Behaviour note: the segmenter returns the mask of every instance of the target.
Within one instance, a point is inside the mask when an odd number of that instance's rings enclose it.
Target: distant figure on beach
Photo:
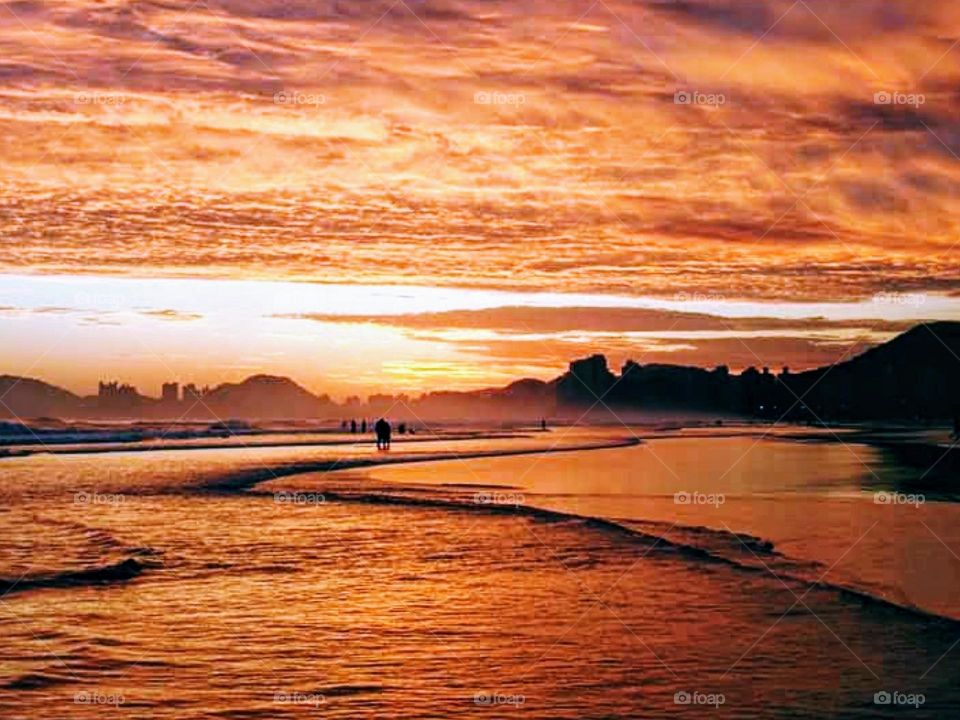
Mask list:
[[[402,422],[398,424],[398,433],[402,435],[406,433],[406,424]]]
[[[541,418],[541,431],[546,431],[547,429],[547,424],[545,418]]]
[[[367,430],[367,423],[365,419],[361,421],[361,426],[360,433],[365,434]]]
[[[355,419],[354,419],[350,421],[350,432],[354,435],[357,431],[357,423]]]
[[[380,418],[375,425],[375,429],[378,449],[387,450],[390,448],[391,432],[391,428],[390,423],[383,418]]]

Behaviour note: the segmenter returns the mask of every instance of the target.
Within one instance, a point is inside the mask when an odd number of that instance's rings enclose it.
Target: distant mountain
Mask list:
[[[954,418],[960,411],[960,322],[940,322],[920,325],[890,341],[834,366],[793,374],[785,371],[777,375],[750,367],[736,376],[722,366],[710,371],[700,368],[658,364],[644,366],[628,361],[619,377],[611,374],[602,355],[572,362],[569,371],[557,380],[559,406],[581,407],[595,405],[619,412],[625,410],[679,410],[734,414],[773,419],[810,420],[929,420]]]
[[[0,378],[0,417],[34,418],[41,416],[74,416],[79,413],[82,402],[80,397],[66,390],[39,380],[2,374]]]
[[[472,421],[480,420],[504,422],[555,416],[557,405],[556,381],[549,382],[526,378],[511,383],[505,387],[463,392],[443,391],[427,393],[411,403],[414,420],[427,418]]]
[[[221,384],[202,397],[201,407],[208,408],[222,418],[314,418],[329,415],[333,408],[329,398],[315,396],[289,378],[262,374],[249,377],[239,383]]]
[[[776,383],[774,376],[748,369],[742,376],[732,376],[725,366],[710,371],[702,368],[664,364],[642,365],[629,360],[624,363],[619,376],[611,372],[603,354],[571,362],[569,371],[556,380],[558,408],[561,414],[572,414],[578,417],[589,408],[593,414],[615,412],[619,418],[635,411],[658,414],[684,413],[722,415],[755,415],[765,404],[754,400],[750,391],[755,374],[761,384]]]
[[[920,325],[889,341],[845,362],[829,367],[796,374],[789,381],[790,390],[803,398],[803,404],[818,416],[866,419],[901,418],[950,418],[960,411],[960,322],[938,322]]]
[[[123,393],[80,397],[66,390],[35,379],[5,375],[0,377],[0,417],[30,419],[41,417],[78,418],[157,418],[219,421],[233,419],[317,418],[330,416],[336,407],[327,396],[317,397],[288,378],[266,375],[254,375],[240,382],[223,384],[206,393],[199,401],[191,399],[170,403],[141,395],[132,388]]]
[[[938,322],[918,326],[888,342],[834,366],[792,374],[749,368],[735,376],[724,365],[711,370],[676,365],[624,363],[619,376],[610,370],[603,354],[572,361],[566,373],[552,380],[521,379],[506,386],[469,392],[431,392],[414,399],[403,396],[376,395],[366,405],[356,399],[341,407],[325,396],[316,396],[287,377],[256,374],[240,382],[222,384],[195,399],[167,401],[141,396],[130,386],[110,384],[107,397],[79,396],[36,379],[0,375],[0,417],[29,419],[44,416],[67,418],[180,418],[213,420],[310,419],[371,416],[387,412],[393,417],[410,420],[523,421],[541,417],[580,418],[586,412],[697,413],[716,418],[728,415],[793,420],[944,420],[960,414],[960,322]]]

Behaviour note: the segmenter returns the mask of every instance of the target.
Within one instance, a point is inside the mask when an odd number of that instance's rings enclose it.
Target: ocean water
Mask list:
[[[763,436],[756,430],[655,434],[638,445],[634,430],[567,429],[509,437],[397,442],[388,454],[363,445],[218,448],[28,456],[0,459],[3,534],[0,538],[1,716],[6,718],[181,717],[472,717],[596,718],[679,717],[791,718],[954,717],[960,710],[958,559],[960,518],[947,490],[918,497],[920,473],[867,446]]]

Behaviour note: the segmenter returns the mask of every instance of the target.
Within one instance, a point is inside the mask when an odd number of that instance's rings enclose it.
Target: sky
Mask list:
[[[572,2],[528,0],[172,0],[168,2],[14,0],[0,4],[0,372],[40,377],[82,393],[109,377],[135,383],[152,395],[166,378],[214,384],[262,371],[290,375],[314,391],[335,395],[484,387],[524,376],[553,377],[578,355],[604,351],[613,361],[808,367],[838,361],[923,319],[960,319],[960,123],[960,5],[899,0],[605,0]]]

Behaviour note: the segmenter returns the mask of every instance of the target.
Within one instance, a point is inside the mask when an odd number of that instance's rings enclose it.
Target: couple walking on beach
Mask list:
[[[379,450],[388,450],[390,447],[392,429],[390,423],[383,418],[381,418],[375,423],[374,428],[376,436],[377,448]]]

